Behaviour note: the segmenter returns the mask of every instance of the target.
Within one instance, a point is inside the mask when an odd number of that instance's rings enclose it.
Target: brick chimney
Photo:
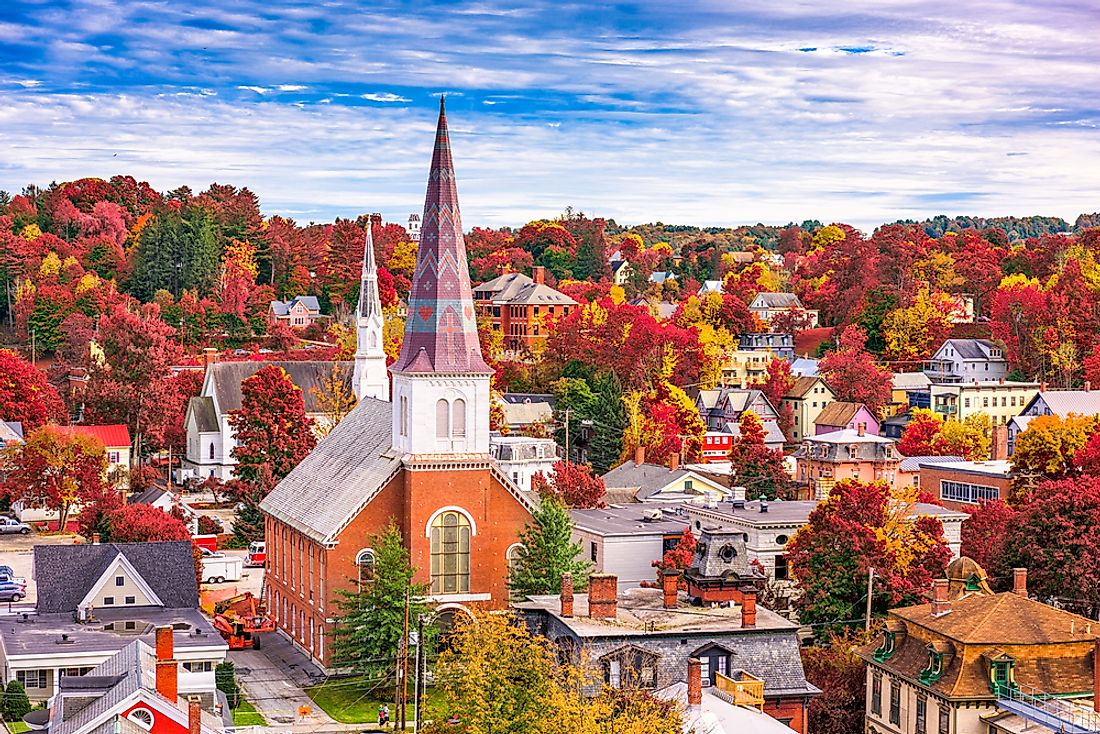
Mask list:
[[[535,283],[540,285],[545,283],[545,267],[541,266],[533,266],[532,276]]]
[[[754,587],[748,587],[741,590],[742,600],[741,607],[741,628],[750,628],[755,627],[756,619],[756,610],[757,592]]]
[[[932,592],[931,613],[933,617],[941,617],[951,612],[951,604],[949,598],[949,583],[948,579],[935,579],[933,582]]]
[[[865,436],[867,423],[863,422],[859,422],[857,425],[857,434],[861,437]]]
[[[1007,442],[1008,444],[1008,429],[1007,425],[997,425],[992,427],[991,440],[990,459],[994,461],[1006,460],[1008,457]]]
[[[1027,585],[1027,576],[1028,572],[1027,568],[1013,568],[1013,592],[1019,595],[1026,597],[1028,596]]]
[[[663,570],[662,577],[663,605],[665,609],[675,609],[677,605],[680,571],[676,569],[668,568]]]
[[[573,617],[574,596],[572,573],[565,573],[561,575],[560,590],[560,611],[562,617]]]
[[[91,541],[93,545],[99,545],[100,543],[100,537],[101,539],[100,533],[93,533],[92,536],[92,541]]]
[[[1048,384],[1046,381],[1042,381],[1041,383],[1040,381],[1040,392],[1044,392],[1044,393],[1048,391]]]
[[[635,455],[634,460],[637,465],[645,464],[645,445],[638,445],[635,450]]]
[[[188,697],[188,734],[201,734],[201,699],[197,696],[192,695]]]
[[[202,354],[202,363],[204,367],[211,365],[217,361],[217,349],[213,347],[204,347]]]
[[[701,706],[702,698],[702,689],[701,660],[693,657],[688,660],[687,693],[687,699],[688,705],[692,707]]]
[[[1091,388],[1091,383],[1089,380],[1085,380],[1083,384],[1083,388],[1085,392],[1090,392]]]
[[[594,619],[615,619],[617,615],[617,576],[613,574],[601,573],[597,573],[589,575],[589,616]]]
[[[173,629],[171,625],[156,627],[155,646],[156,659],[155,676],[155,684],[157,692],[175,704],[178,697],[178,667],[177,662],[174,658],[174,650]]]
[[[678,452],[674,452],[670,455],[669,462],[669,468],[674,471],[678,469],[680,464],[680,456]]]

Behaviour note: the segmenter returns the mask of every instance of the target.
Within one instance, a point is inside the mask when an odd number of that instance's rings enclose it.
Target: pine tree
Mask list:
[[[183,262],[180,287],[197,290],[200,295],[209,295],[216,280],[221,259],[221,251],[217,226],[212,216],[206,209],[199,207],[192,207],[184,218],[181,234]]]
[[[623,436],[627,423],[626,411],[622,398],[622,387],[616,374],[610,371],[595,379],[593,388],[596,398],[591,417],[593,424],[593,434],[588,450],[588,457],[596,475],[603,475],[619,462],[623,449]]]
[[[367,541],[374,554],[373,567],[362,572],[360,579],[353,579],[353,590],[337,590],[339,612],[332,635],[332,666],[362,675],[365,687],[373,691],[392,683],[396,669],[394,664],[404,632],[407,619],[412,627],[420,616],[429,614],[432,606],[424,600],[430,592],[429,585],[412,581],[418,570],[412,566],[399,529],[392,520],[386,530]],[[434,631],[429,628],[425,630],[425,637],[434,637]]]
[[[591,570],[591,564],[578,558],[583,550],[581,544],[572,542],[573,524],[565,506],[552,498],[545,498],[538,509],[533,513],[531,522],[527,523],[520,537],[521,546],[516,564],[510,575],[509,583],[511,591],[518,596],[555,593],[560,587],[561,576],[566,573],[572,574],[578,587],[583,585],[580,579],[585,579]]]
[[[21,720],[23,716],[30,712],[32,708],[24,686],[17,680],[13,679],[8,683],[6,688],[3,692],[2,713],[5,720],[9,722],[16,722]]]
[[[180,293],[180,280],[183,254],[180,232],[181,222],[178,212],[165,209],[157,212],[141,231],[138,242],[134,271],[131,281],[131,292],[143,301],[151,301],[157,290],[166,289],[178,297]]]

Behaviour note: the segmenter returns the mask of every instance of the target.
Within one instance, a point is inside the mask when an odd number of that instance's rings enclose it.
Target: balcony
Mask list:
[[[1038,724],[1050,730],[1064,734],[1092,734],[1100,730],[1100,715],[1091,709],[1091,705],[1084,705],[1068,699],[1057,699],[1033,689],[1025,691],[1015,686],[998,686],[998,707],[1016,714],[1030,722]]]
[[[760,679],[742,670],[743,671],[731,671],[731,675],[727,676],[720,673],[715,673],[715,686],[720,697],[735,705],[755,707],[762,710],[764,702],[764,682]]]
[[[949,360],[926,360],[923,365],[923,371],[933,383],[954,383],[961,382],[964,377],[955,371],[955,363]]]

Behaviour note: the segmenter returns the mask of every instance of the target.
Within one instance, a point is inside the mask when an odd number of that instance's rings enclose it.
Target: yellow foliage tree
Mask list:
[[[970,457],[974,460],[985,460],[989,457],[991,445],[992,425],[990,417],[987,413],[977,413],[968,416],[962,421],[948,421],[943,424],[940,430],[940,437],[944,444],[951,447],[961,455]]]
[[[234,239],[227,245],[223,254],[223,263],[227,270],[232,271],[234,275],[244,275],[250,280],[254,281],[258,274],[259,268],[256,258],[256,248],[246,240],[238,240]]]
[[[309,388],[323,417],[315,422],[315,432],[325,437],[356,405],[358,401],[353,391],[350,378],[352,373],[337,361],[327,374],[321,376],[317,386]]]
[[[385,266],[392,274],[399,274],[411,278],[415,270],[418,247],[418,243],[409,241],[400,241],[395,246],[388,260],[386,261]]]
[[[909,306],[891,311],[883,321],[883,334],[886,356],[891,359],[916,360],[930,356],[950,331],[957,304],[951,297],[941,293],[933,293],[925,286],[920,288]]]
[[[891,490],[883,525],[874,528],[875,536],[883,542],[888,554],[892,556],[896,563],[897,573],[906,574],[918,559],[922,558],[940,539],[918,531],[914,523],[920,488],[911,486],[905,486]]]
[[[25,226],[20,232],[21,237],[29,241],[34,241],[43,233],[37,224],[32,223]]]
[[[847,238],[842,228],[835,225],[829,225],[820,229],[814,236],[811,245],[811,252],[823,249]]]
[[[45,278],[51,277],[55,277],[60,273],[62,266],[62,262],[59,257],[55,252],[51,251],[46,255],[41,264],[39,270],[39,275]]]
[[[618,285],[613,285],[610,289],[609,295],[613,304],[620,305],[624,303],[626,299],[625,294],[625,289]]]
[[[1012,459],[1012,465],[1019,478],[1018,487],[1023,487],[1040,478],[1058,479],[1063,477],[1073,468],[1073,456],[1083,447],[1100,423],[1096,417],[1071,414],[1064,419],[1057,415],[1039,416],[1031,419],[1026,429],[1016,437]]]

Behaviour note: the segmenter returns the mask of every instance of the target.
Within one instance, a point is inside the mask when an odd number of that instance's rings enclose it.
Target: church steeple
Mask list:
[[[383,348],[383,313],[379,294],[372,233],[373,221],[368,222],[365,240],[360,292],[356,322],[357,347],[354,360],[353,389],[357,398],[369,397],[389,401],[389,381],[386,369],[386,358]]]
[[[434,150],[428,182],[417,257],[401,354],[392,368],[394,379],[393,447],[408,454],[471,453],[488,454],[489,379],[493,371],[482,358],[478,336],[444,103],[441,98]]]

